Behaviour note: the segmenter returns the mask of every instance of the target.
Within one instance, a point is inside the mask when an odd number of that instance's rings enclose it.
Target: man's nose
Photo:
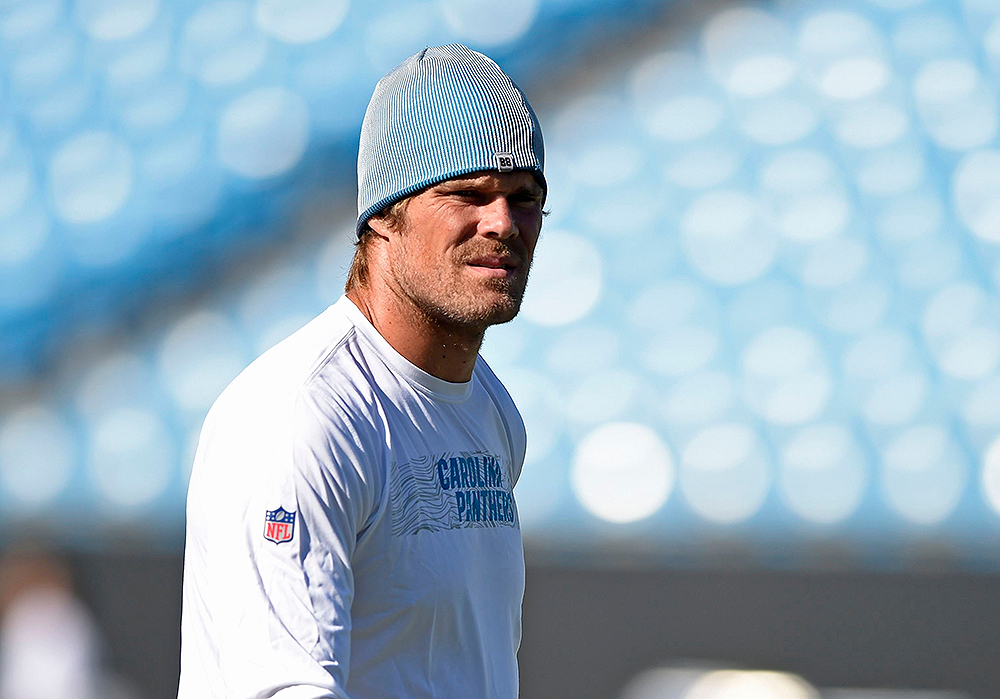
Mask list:
[[[502,239],[513,237],[519,234],[518,226],[512,214],[510,204],[505,196],[497,196],[482,207],[482,213],[480,223],[480,229],[485,235]]]

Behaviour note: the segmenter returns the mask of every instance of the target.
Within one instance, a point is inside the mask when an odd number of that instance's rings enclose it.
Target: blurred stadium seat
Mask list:
[[[818,541],[845,541],[864,552],[914,542],[969,566],[995,569],[1000,531],[1000,321],[997,293],[1000,216],[997,79],[1000,62],[1000,6],[988,0],[860,0],[833,8],[814,2],[705,8],[628,46],[606,46],[620,27],[655,26],[661,7],[651,2],[538,0],[414,3],[109,0],[5,0],[0,18],[3,118],[0,124],[0,372],[10,390],[0,409],[0,507],[7,531],[40,517],[73,542],[100,539],[101,526],[142,524],[147,535],[177,541],[188,469],[203,415],[223,387],[254,357],[336,299],[351,252],[352,217],[349,202],[358,124],[373,83],[382,72],[420,45],[460,40],[493,53],[537,97],[547,138],[550,210],[522,317],[489,333],[484,351],[521,406],[529,431],[528,461],[517,495],[526,537],[537,544],[567,549],[623,540],[668,558],[678,541],[731,539],[752,550],[795,552]],[[546,74],[564,65],[574,87],[553,96]],[[73,344],[88,334],[114,339],[82,359]],[[573,61],[597,48],[616,58],[599,67]]]

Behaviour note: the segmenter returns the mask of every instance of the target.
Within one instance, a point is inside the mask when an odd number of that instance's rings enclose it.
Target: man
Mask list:
[[[521,92],[491,60],[458,44],[417,52],[379,82],[363,122],[359,160],[359,239],[344,298],[257,360],[224,391],[206,419],[189,485],[180,697],[252,697],[364,699],[512,699],[518,694],[517,663],[524,567],[518,519],[512,492],[525,455],[525,428],[508,394],[478,353],[486,327],[511,320],[518,311],[541,222],[545,191],[542,138],[535,116]]]

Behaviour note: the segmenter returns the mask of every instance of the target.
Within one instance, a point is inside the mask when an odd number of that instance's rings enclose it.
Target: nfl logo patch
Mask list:
[[[280,507],[278,509],[266,511],[264,538],[278,544],[289,541],[293,538],[296,513],[287,511]]]

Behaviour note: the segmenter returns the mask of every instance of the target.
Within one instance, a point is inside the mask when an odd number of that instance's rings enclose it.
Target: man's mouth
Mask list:
[[[478,273],[491,278],[506,278],[515,274],[519,268],[519,263],[517,259],[511,256],[499,255],[487,255],[471,259],[466,264]]]

